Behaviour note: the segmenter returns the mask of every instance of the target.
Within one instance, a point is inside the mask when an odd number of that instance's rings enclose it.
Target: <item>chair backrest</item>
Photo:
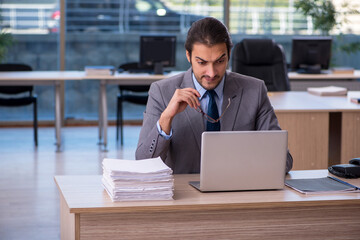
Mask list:
[[[29,92],[31,94],[33,90],[33,86],[1,86],[0,89],[0,93],[9,94],[16,94],[25,92]],[[0,64],[0,71],[32,71],[32,69],[29,65],[23,64],[11,63],[8,63],[4,64]]]
[[[287,71],[287,66],[286,59],[283,48],[280,44],[275,43],[273,39],[244,39],[239,43],[237,43],[234,47],[232,55],[232,71],[264,80],[266,86],[269,91],[290,91],[290,86]]]
[[[131,85],[123,86],[119,85],[119,89],[122,94],[122,92],[123,90],[135,92],[148,92],[150,87],[149,85]],[[121,64],[119,67],[119,69],[126,71],[137,69],[139,68],[139,64],[136,62],[133,62],[129,63]]]
[[[119,90],[121,91],[123,90],[135,92],[148,92],[150,87],[150,85],[127,85],[129,86],[123,85],[124,86],[119,85]]]

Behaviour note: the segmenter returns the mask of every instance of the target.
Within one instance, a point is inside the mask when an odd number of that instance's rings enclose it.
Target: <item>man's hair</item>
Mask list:
[[[191,27],[188,32],[187,37],[185,44],[185,48],[189,53],[191,57],[191,55],[194,43],[199,43],[204,44],[208,46],[212,46],[216,44],[225,43],[227,47],[228,54],[228,58],[230,58],[230,52],[233,45],[230,35],[225,25],[220,21],[215,18],[211,17],[207,17],[193,23]]]

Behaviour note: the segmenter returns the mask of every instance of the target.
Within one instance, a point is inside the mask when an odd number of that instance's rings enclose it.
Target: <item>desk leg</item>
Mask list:
[[[102,100],[102,92],[101,87],[102,89],[102,84],[100,83],[99,99],[98,110],[98,121],[99,119],[98,126],[98,145],[101,145],[102,143],[102,138],[103,138],[102,134],[103,128],[102,129],[103,123],[103,117]]]
[[[107,103],[106,84],[106,80],[101,80],[100,82],[101,100],[101,105],[102,115],[101,119],[102,125],[102,131],[104,151],[107,151],[107,128],[108,124],[107,115]]]
[[[56,143],[56,147],[57,147],[56,151],[59,152],[61,147],[61,103],[60,94],[61,86],[59,81],[56,81],[55,84],[55,127]]]

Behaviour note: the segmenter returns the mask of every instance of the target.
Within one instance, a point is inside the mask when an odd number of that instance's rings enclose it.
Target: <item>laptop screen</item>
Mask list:
[[[285,172],[287,153],[287,131],[283,130],[277,131],[240,131],[218,132],[204,132],[202,136],[201,162],[200,181],[200,191],[225,191],[248,190],[280,189],[284,187]]]

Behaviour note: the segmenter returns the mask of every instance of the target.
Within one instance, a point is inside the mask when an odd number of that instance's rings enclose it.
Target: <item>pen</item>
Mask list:
[[[355,190],[359,190],[360,188],[351,184],[341,180],[337,178],[330,176],[326,176],[329,178],[341,183],[349,186],[355,189]]]

